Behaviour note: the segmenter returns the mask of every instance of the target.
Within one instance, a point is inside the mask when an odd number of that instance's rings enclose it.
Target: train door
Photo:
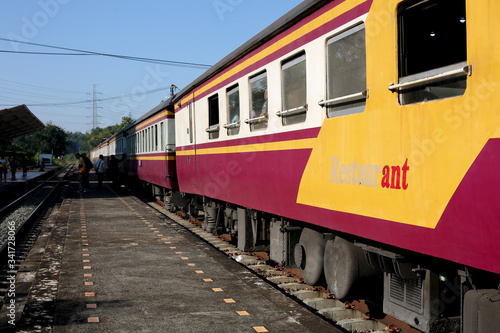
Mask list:
[[[159,147],[163,147],[165,156],[165,178],[168,178],[172,176],[170,170],[171,169],[170,165],[170,161],[172,158],[172,153],[170,143],[170,135],[171,128],[170,123],[168,117],[168,113],[165,121],[160,122],[160,126]]]
[[[164,121],[160,122],[159,126],[161,135],[159,139],[160,142],[159,147],[163,147],[164,151],[165,159],[165,177],[167,180],[167,187],[173,187],[176,180],[176,156],[175,133],[175,115],[173,111],[167,110],[167,114]]]
[[[192,151],[192,155],[189,155],[187,161],[189,166],[191,177],[191,186],[198,186],[197,162],[197,158],[196,135],[196,126],[195,128],[196,120],[194,106],[194,102],[189,102],[188,108],[189,116],[189,126],[188,130],[189,134],[189,141],[193,148]]]

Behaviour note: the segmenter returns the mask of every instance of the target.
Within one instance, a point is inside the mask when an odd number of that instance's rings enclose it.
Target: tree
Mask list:
[[[48,122],[45,128],[37,132],[14,139],[13,143],[15,147],[19,147],[28,153],[33,155],[38,152],[51,153],[56,156],[60,156],[63,155],[66,149],[67,141],[67,134],[61,127],[57,126],[50,122]]]
[[[88,152],[95,147],[112,136],[125,127],[127,127],[135,121],[129,116],[125,116],[121,118],[121,123],[103,128],[98,127],[94,128],[88,133],[84,134],[80,132],[72,133],[68,133],[68,137],[69,139],[67,153],[70,154],[77,152]]]
[[[122,117],[121,124],[118,125],[119,127],[117,131],[114,132],[116,132],[121,129],[130,125],[134,122],[134,119],[129,115],[130,116],[126,116]]]
[[[86,135],[80,132],[69,132],[68,135],[68,144],[66,150],[66,154],[76,154],[74,153],[81,151],[83,148],[85,152],[85,147],[87,146],[86,141]]]

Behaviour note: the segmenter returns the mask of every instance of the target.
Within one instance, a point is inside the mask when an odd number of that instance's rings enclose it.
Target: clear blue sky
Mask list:
[[[214,64],[300,3],[301,0],[168,0],[54,0],[20,1],[11,0],[0,3],[0,38],[94,52],[210,65]],[[0,52],[0,109],[25,104],[44,123],[51,122],[70,132],[88,132],[92,127],[92,88],[96,84],[97,98],[103,100],[97,102],[100,128],[120,123],[122,117],[131,114],[134,120],[156,106],[169,95],[169,86],[174,84],[181,89],[203,73],[206,69],[181,67],[134,61],[96,55],[40,55]],[[0,40],[0,51],[67,53],[76,52]]]

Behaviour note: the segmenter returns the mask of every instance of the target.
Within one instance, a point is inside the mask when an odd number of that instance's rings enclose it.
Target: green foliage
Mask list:
[[[65,152],[67,144],[67,133],[60,127],[49,122],[44,129],[28,135],[14,139],[11,150],[15,151],[22,152],[32,156],[39,152],[46,153],[50,153],[56,156],[61,156]]]
[[[80,151],[80,150],[84,150],[86,146],[86,135],[80,132],[68,132],[68,145],[66,149],[66,154],[73,154]]]
[[[116,133],[123,128],[133,123],[134,121],[130,116],[126,116],[122,118],[121,123],[103,128],[98,127],[93,129],[88,133],[83,134],[79,132],[73,133],[69,133],[69,145],[70,149],[67,149],[66,154],[73,154],[77,152],[88,152],[95,147]]]
[[[59,127],[51,123],[47,123],[46,128],[40,131],[14,139],[11,144],[7,141],[1,150],[8,152],[17,152],[22,154],[26,154],[32,157],[39,153],[50,153],[57,157],[65,155],[64,159],[74,159],[75,152],[88,152],[93,148],[116,133],[123,128],[133,123],[135,121],[129,116],[122,118],[121,123],[103,128],[93,128],[90,133],[72,132],[66,132]]]

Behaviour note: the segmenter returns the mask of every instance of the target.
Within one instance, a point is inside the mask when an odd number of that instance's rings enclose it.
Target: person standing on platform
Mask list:
[[[0,155],[0,183],[2,180],[3,179],[6,183],[7,179],[8,161],[6,157],[4,155]]]
[[[45,171],[45,160],[46,159],[42,158],[40,164],[40,170],[38,171],[42,172]]]
[[[16,157],[14,154],[11,161],[10,160],[10,164],[12,180],[14,180],[16,179],[17,163]]]
[[[95,162],[94,167],[95,170],[97,175],[98,182],[97,189],[102,189],[102,182],[106,172],[106,164],[104,160],[103,159],[103,155],[99,155],[99,159]]]
[[[81,157],[84,163],[85,169],[84,167],[83,178],[83,183],[84,191],[85,193],[87,189],[90,189],[89,180],[89,175],[91,168],[92,170],[93,165],[89,158],[85,155],[87,154],[82,152]]]
[[[108,165],[108,169],[107,172],[108,178],[112,180],[112,186],[117,189],[118,183],[118,164],[119,162],[114,155],[111,155],[110,158]]]
[[[28,161],[27,156],[23,156],[22,161],[21,161],[23,173],[23,177],[26,177],[27,175],[28,165]]]
[[[78,192],[86,192],[83,181],[83,175],[85,171],[85,164],[79,153],[77,153],[76,152],[75,157],[78,161],[78,170],[79,168],[78,180],[80,184],[80,191]]]

